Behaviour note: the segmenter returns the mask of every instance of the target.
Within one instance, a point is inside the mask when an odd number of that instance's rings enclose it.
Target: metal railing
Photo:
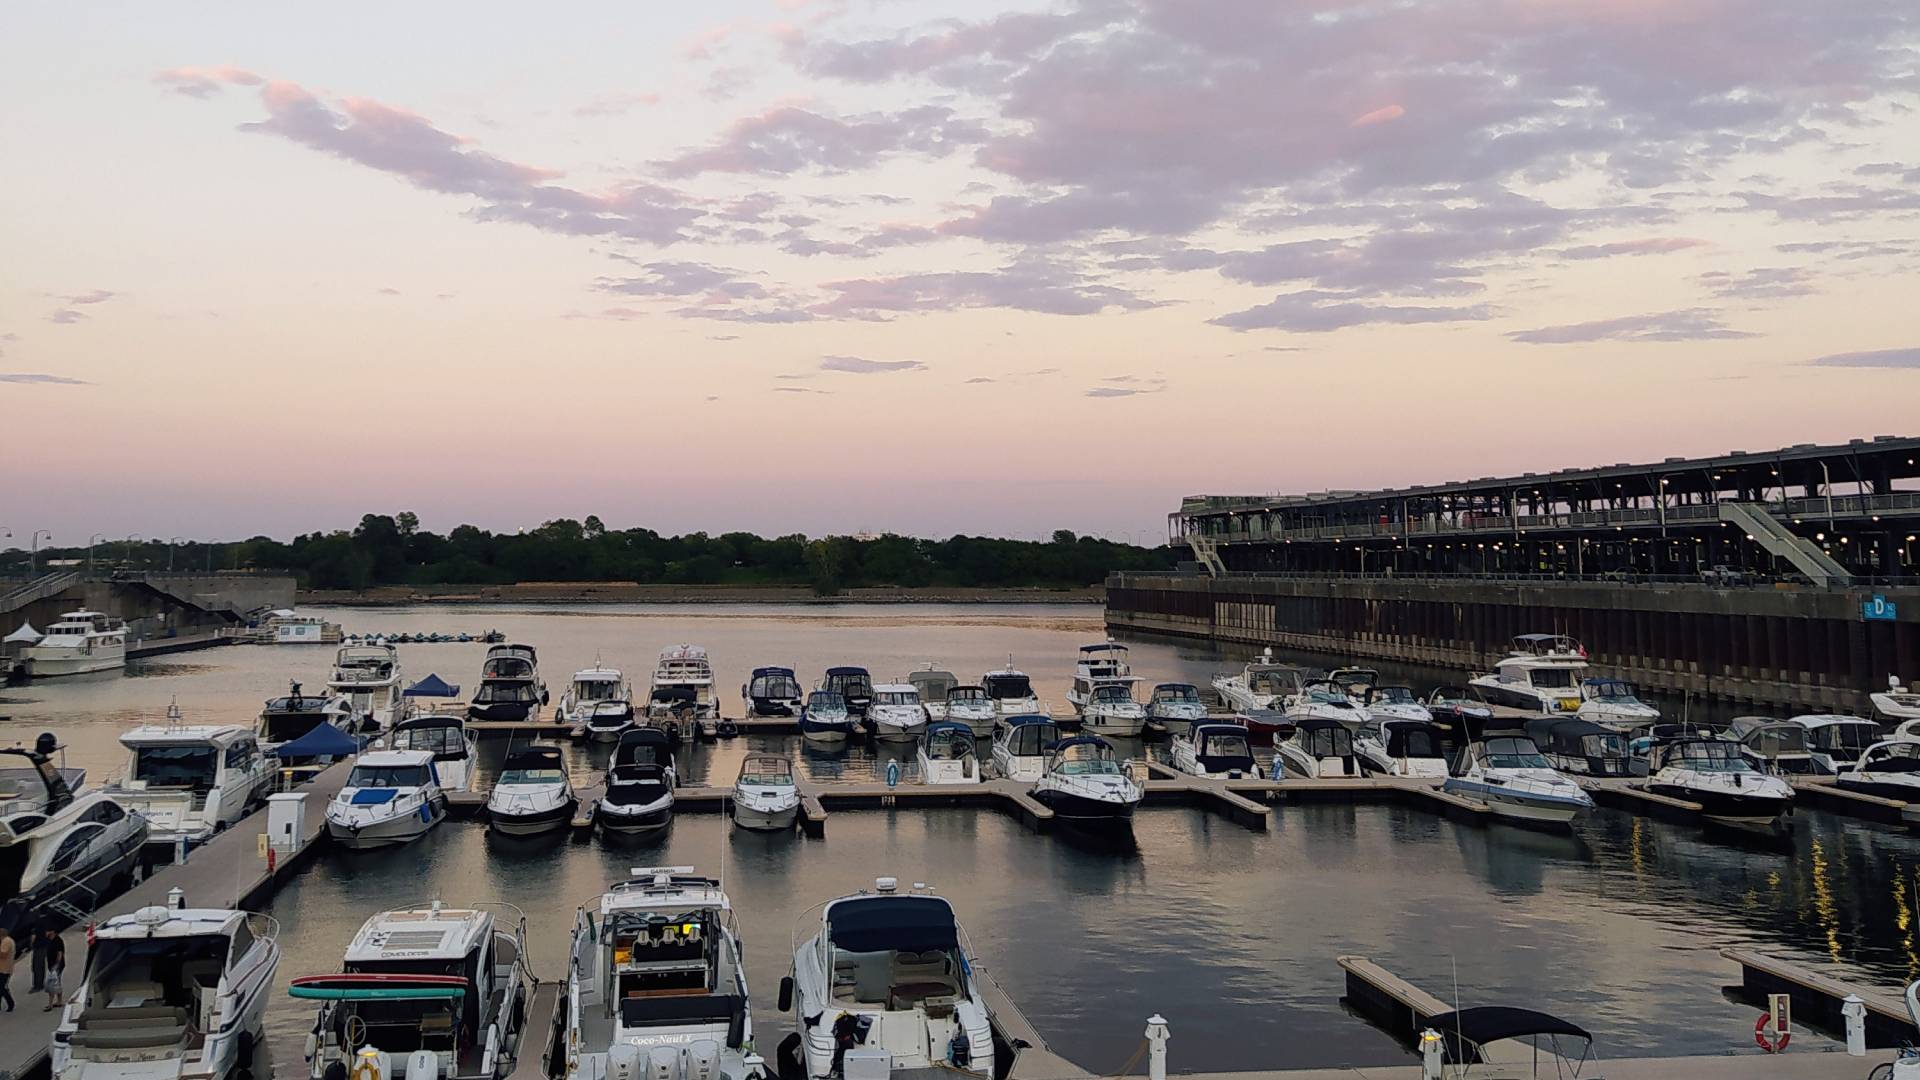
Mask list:
[[[0,594],[0,611],[12,610],[57,595],[80,580],[81,574],[77,571],[60,571],[47,574]]]
[[[1883,587],[1920,590],[1920,577],[1895,577],[1854,575],[1851,584],[1817,585],[1802,575],[1741,573],[1727,578],[1708,574],[1655,574],[1625,571],[1586,574],[1499,572],[1450,574],[1420,573],[1317,571],[1229,571],[1211,576],[1219,580],[1324,580],[1385,583],[1466,584],[1587,585],[1654,587],[1686,586],[1719,589],[1772,589],[1784,585],[1802,589],[1841,592]],[[1118,571],[1114,576],[1123,578],[1135,574],[1153,577],[1166,575],[1152,572]],[[1209,577],[1203,570],[1186,575],[1198,578]]]

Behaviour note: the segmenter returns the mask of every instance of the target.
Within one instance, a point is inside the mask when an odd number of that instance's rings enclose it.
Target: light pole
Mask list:
[[[91,576],[94,569],[94,548],[96,541],[106,538],[104,533],[91,534],[88,541],[87,564],[88,571]]]
[[[10,528],[6,526],[0,526],[0,539],[11,539],[13,535]]]
[[[50,541],[53,537],[52,532],[45,530],[37,530],[33,533],[30,545],[30,566],[29,579],[37,575],[37,546],[39,539],[43,536]]]
[[[1833,502],[1829,469],[1827,464],[1824,460],[1819,462],[1823,475],[1823,489],[1825,497],[1827,515],[1829,519],[1829,530],[1835,530]]]
[[[139,534],[130,534],[125,540],[123,548],[123,562],[131,564],[131,549],[135,541],[145,539]]]
[[[168,540],[169,551],[168,572],[171,573],[174,568],[175,544],[181,541],[182,537],[175,536]]]

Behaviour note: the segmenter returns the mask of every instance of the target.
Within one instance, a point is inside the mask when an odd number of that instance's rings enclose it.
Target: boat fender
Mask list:
[[[1791,1041],[1791,1031],[1780,1031],[1776,1042],[1771,1036],[1771,1026],[1773,1019],[1771,1013],[1763,1013],[1755,1023],[1755,1040],[1757,1045],[1770,1054],[1785,1050]]]

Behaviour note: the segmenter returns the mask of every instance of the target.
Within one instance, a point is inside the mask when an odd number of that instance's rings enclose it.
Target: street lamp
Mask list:
[[[87,563],[89,575],[94,571],[94,547],[97,540],[105,539],[105,533],[98,533],[90,535],[88,542]]]
[[[175,536],[168,540],[169,551],[168,572],[171,573],[174,568],[175,544],[181,541],[182,537]]]
[[[125,540],[123,548],[123,562],[131,564],[131,548],[136,540],[145,540],[141,534],[130,534]]]
[[[37,546],[39,539],[43,536],[50,541],[54,535],[48,530],[37,530],[33,533],[30,545],[30,566],[29,579],[37,575]]]

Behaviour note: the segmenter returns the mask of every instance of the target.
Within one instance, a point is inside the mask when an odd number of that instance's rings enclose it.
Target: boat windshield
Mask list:
[[[1392,704],[1412,704],[1416,702],[1416,698],[1408,687],[1377,687],[1372,690],[1370,701]]]
[[[1035,757],[1045,754],[1060,739],[1061,734],[1057,725],[1050,723],[1033,723],[1014,726],[1006,736],[1005,742],[1008,752],[1015,756]]]
[[[926,743],[929,760],[959,760],[975,754],[974,741],[969,733],[943,730],[932,734]]]
[[[949,691],[946,698],[948,704],[986,703],[989,699],[984,689],[977,686],[956,686]]]
[[[1488,767],[1503,769],[1546,769],[1551,767],[1531,739],[1512,737],[1488,738],[1483,745]]]
[[[799,698],[801,691],[798,683],[792,676],[782,675],[763,675],[752,680],[748,696],[759,698]]]
[[[911,707],[920,705],[918,691],[906,690],[908,691],[884,691],[877,693],[874,699],[874,704],[886,706],[894,706]]]
[[[393,749],[430,751],[437,756],[464,753],[465,743],[460,729],[452,726],[425,726],[421,727],[403,727],[393,734]]]
[[[1094,703],[1107,704],[1120,704],[1133,702],[1127,686],[1115,684],[1095,686],[1092,692],[1091,699]]]
[[[1680,743],[1673,747],[1667,759],[1667,764],[1702,772],[1722,772],[1731,773],[1756,771],[1741,752],[1738,744],[1720,740],[1694,740]]]
[[[1020,699],[1030,698],[1034,695],[1028,677],[1022,674],[996,674],[985,677],[984,691],[991,697],[997,700]]]
[[[1593,700],[1607,702],[1638,703],[1635,684],[1621,680],[1601,680],[1587,683],[1589,697]]]
[[[573,689],[576,700],[582,702],[592,702],[614,699],[619,686],[618,681],[598,679],[584,679],[575,681]]]
[[[1841,722],[1828,724],[1810,729],[1808,733],[1808,741],[1813,747],[1822,750],[1860,751],[1880,740],[1878,726],[1870,723],[1852,722]]]
[[[373,765],[359,764],[354,767],[344,787],[353,788],[383,788],[416,787],[425,785],[430,779],[430,768],[425,765]]]
[[[1278,694],[1286,692],[1290,680],[1285,673],[1273,670],[1257,670],[1249,673],[1248,684],[1249,691],[1256,694]]]
[[[749,758],[743,765],[739,780],[740,784],[746,786],[792,786],[793,776],[790,763],[783,759],[762,757],[763,758]]]
[[[1104,748],[1091,744],[1082,743],[1066,747],[1059,755],[1052,769],[1058,774],[1071,776],[1086,775],[1117,775],[1121,773],[1120,766]]]
[[[831,691],[816,691],[809,695],[807,701],[807,711],[814,713],[844,713],[847,707],[845,697],[839,693]]]
[[[1190,685],[1158,686],[1153,693],[1153,701],[1157,703],[1179,703],[1186,704],[1199,703],[1200,697],[1196,688]]]
[[[1317,728],[1302,728],[1296,735],[1297,744],[1314,758],[1346,757],[1352,754],[1351,733],[1341,725]]]
[[[514,656],[500,656],[487,659],[483,665],[483,679],[532,679],[534,671],[532,663],[526,659]]]
[[[1309,701],[1316,704],[1330,704],[1341,705],[1346,704],[1350,701],[1345,694],[1337,690],[1325,688],[1317,688],[1308,692]]]
[[[505,770],[501,775],[498,782],[503,785],[534,785],[563,783],[566,779],[565,770],[558,768],[541,766]]]
[[[199,745],[175,745],[171,746],[144,746],[136,749],[130,779],[144,782],[151,787],[200,787],[212,785],[216,776],[218,751],[214,747]]]
[[[484,682],[476,693],[473,703],[483,705],[490,704],[531,703],[537,699],[532,683],[515,681],[505,682]]]
[[[112,1020],[112,1014],[105,1011],[128,1005],[158,1007],[177,994],[191,994],[191,972],[206,970],[213,979],[226,967],[231,943],[225,934],[198,934],[189,936],[175,936],[126,938],[101,936],[91,944],[87,961],[87,980],[94,992],[89,999],[100,1004],[86,1010],[100,1020]]]
[[[1528,672],[1531,685],[1538,688],[1558,689],[1571,688],[1573,684],[1573,672],[1563,668],[1535,668]]]
[[[1199,753],[1203,756],[1233,758],[1246,758],[1251,756],[1250,746],[1245,736],[1237,734],[1208,734],[1203,737]]]
[[[828,676],[827,687],[847,696],[869,696],[873,690],[870,678],[865,672],[857,674],[838,674]]]
[[[1909,773],[1920,772],[1920,742],[1898,741],[1879,744],[1863,760],[1862,771]]]
[[[1784,753],[1804,753],[1807,749],[1807,732],[1797,725],[1774,725],[1760,728],[1750,733],[1744,743],[1755,752],[1765,757],[1776,757]]]

